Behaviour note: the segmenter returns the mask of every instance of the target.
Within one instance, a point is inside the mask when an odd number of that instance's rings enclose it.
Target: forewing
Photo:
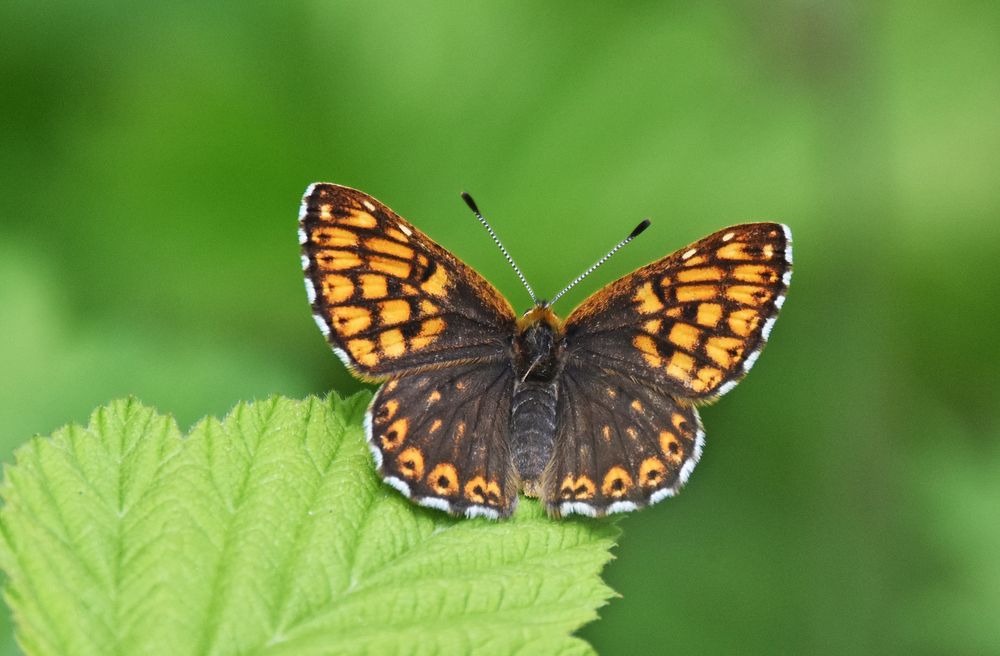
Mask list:
[[[512,333],[516,315],[509,304],[487,280],[387,207],[364,192],[333,184],[315,183],[308,188],[301,204],[299,235],[306,286],[315,320],[337,354],[355,372],[372,380],[462,362],[504,359],[507,339]]]
[[[508,516],[513,512],[517,498],[517,483],[508,444],[510,409],[513,386],[513,375],[509,365],[493,364],[460,365],[413,374],[387,382],[372,400],[366,420],[367,437],[381,476],[388,483],[420,505],[441,509],[456,515],[483,516],[495,519]]]
[[[711,400],[729,391],[754,364],[767,339],[783,303],[791,277],[791,235],[787,226],[774,223],[754,223],[733,226],[719,231],[671,255],[647,265],[601,289],[572,312],[565,325],[569,359],[587,363],[659,386],[676,397],[697,400]]]
[[[697,411],[693,406],[682,404],[668,394],[617,374],[577,363],[568,363],[560,380],[556,435],[553,456],[543,476],[542,498],[551,515],[583,514],[594,516],[634,510],[675,494],[686,481],[701,454],[704,436]]]

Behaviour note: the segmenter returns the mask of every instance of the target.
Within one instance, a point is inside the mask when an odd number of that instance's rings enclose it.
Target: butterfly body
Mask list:
[[[562,320],[542,301],[519,317],[500,293],[481,276],[383,204],[361,191],[321,182],[309,187],[301,205],[299,234],[306,285],[315,320],[336,353],[357,376],[383,384],[373,399],[366,418],[366,434],[379,472],[384,481],[419,504],[464,516],[509,517],[521,492],[540,498],[551,515],[600,515],[633,510],[673,495],[683,486],[701,455],[705,437],[695,405],[712,401],[732,389],[756,361],[782,306],[791,276],[791,240],[788,228],[776,223],[742,224],[721,230],[605,286]]]
[[[562,323],[548,307],[540,303],[526,313],[518,322],[518,329],[513,341],[511,363],[515,379],[510,421],[511,427],[510,439],[514,466],[527,492],[536,496],[537,482],[551,458],[555,436],[558,393],[557,379],[562,365],[561,358],[564,351]]]

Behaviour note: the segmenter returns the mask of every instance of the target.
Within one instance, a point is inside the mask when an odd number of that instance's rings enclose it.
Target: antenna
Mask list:
[[[551,306],[562,296],[605,262],[614,254],[644,231],[650,224],[650,220],[646,219],[637,225],[633,230],[625,239],[620,242],[605,255],[570,283],[547,303],[547,306]]]
[[[538,303],[533,290],[511,256],[503,245],[490,225],[482,215],[479,210],[475,202],[468,193],[462,192],[461,196],[466,203],[474,213],[480,222],[485,228],[512,268],[526,289],[534,304]]]

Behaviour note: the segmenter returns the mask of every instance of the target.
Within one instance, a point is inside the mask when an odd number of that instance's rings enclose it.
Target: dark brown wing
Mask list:
[[[696,408],[680,403],[669,395],[619,374],[571,362],[564,368],[560,381],[554,454],[542,478],[541,497],[551,515],[583,514],[593,516],[634,510],[675,494],[686,481],[701,454],[704,436]]]
[[[513,373],[508,365],[478,363],[416,373],[386,383],[373,398],[366,417],[366,434],[380,474],[386,482],[417,503],[467,517],[482,516],[494,519],[510,516],[517,504],[517,483],[508,444],[510,409],[513,385]]]
[[[679,398],[702,401],[715,399],[730,390],[754,364],[769,335],[787,293],[791,275],[791,235],[787,226],[774,223],[753,223],[728,227],[614,282],[594,294],[569,315],[565,325],[569,360],[633,378]]]
[[[301,205],[299,234],[307,290],[317,324],[346,365],[361,376],[376,380],[455,363],[505,359],[507,341],[514,329],[515,312],[499,292],[479,274],[377,200],[355,189],[317,182],[308,188]]]

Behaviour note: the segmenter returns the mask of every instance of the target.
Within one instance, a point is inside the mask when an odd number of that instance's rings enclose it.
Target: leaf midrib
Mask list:
[[[252,446],[247,439],[238,416],[231,429],[239,435],[239,442],[245,445],[249,459],[244,471],[227,518],[221,547],[210,586],[210,599],[203,616],[202,629],[193,653],[209,654],[217,636],[221,623],[223,589],[233,562],[230,556],[234,545],[234,537],[236,522],[245,502],[247,485],[258,462],[258,456],[265,439],[260,439]],[[278,403],[278,399],[268,399],[267,416],[261,418],[259,432],[262,436],[267,434],[270,429]],[[210,440],[210,431],[217,427],[223,434],[226,429],[223,423],[206,422],[204,440]],[[248,406],[241,405],[234,414],[248,412]]]

